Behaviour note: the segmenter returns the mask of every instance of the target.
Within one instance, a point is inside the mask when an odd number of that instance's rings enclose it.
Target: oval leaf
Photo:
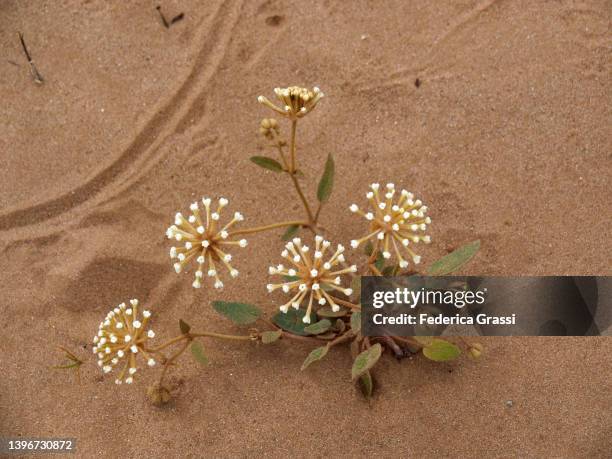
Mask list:
[[[204,365],[208,364],[208,359],[205,355],[201,343],[197,341],[193,341],[190,348],[192,354],[195,360],[199,362],[200,364]]]
[[[436,276],[445,275],[456,271],[473,257],[477,253],[480,248],[480,241],[476,240],[461,247],[433,263],[428,270],[429,275]]]
[[[290,225],[285,232],[282,237],[282,240],[287,241],[293,238],[300,228],[300,226],[296,225]]]
[[[352,331],[356,334],[361,330],[361,312],[357,311],[352,313],[350,320],[351,327]]]
[[[301,309],[299,310],[291,309],[286,313],[280,312],[272,317],[272,322],[284,330],[296,335],[305,336],[310,335],[305,330],[306,324],[302,320],[305,314],[305,311]]]
[[[281,164],[277,161],[271,158],[263,156],[254,156],[250,158],[252,162],[261,167],[275,172],[282,172],[283,168]]]
[[[246,325],[255,322],[261,315],[261,311],[256,306],[244,303],[232,302],[214,301],[212,304],[214,309],[221,314],[225,316],[238,325]]]
[[[302,365],[301,369],[302,371],[308,367],[311,364],[316,361],[320,360],[327,354],[329,349],[328,346],[323,346],[317,348],[310,352],[310,353],[305,360]]]
[[[317,335],[326,332],[331,326],[331,322],[327,319],[323,319],[313,324],[309,325],[304,328],[304,332],[305,331],[310,334]]]
[[[282,330],[278,330],[274,331],[266,331],[261,334],[261,339],[262,343],[267,344],[268,344],[272,343],[276,341],[280,338],[282,334]]]
[[[461,352],[459,348],[454,344],[444,340],[440,339],[434,339],[422,349],[423,355],[429,359],[435,361],[448,361],[457,358]]]
[[[325,165],[325,169],[322,177],[319,183],[317,193],[317,197],[320,202],[326,202],[329,198],[331,194],[333,188],[334,176],[334,162],[333,158],[331,154],[329,154]]]
[[[191,328],[190,325],[185,322],[181,319],[179,319],[179,327],[182,334],[188,334]]]
[[[379,342],[377,343],[365,351],[359,354],[355,359],[352,369],[352,379],[355,380],[369,370],[376,364],[380,357],[382,353],[382,347]]]
[[[367,371],[359,377],[359,386],[362,393],[366,398],[370,398],[372,395],[374,386],[372,377],[369,371]]]

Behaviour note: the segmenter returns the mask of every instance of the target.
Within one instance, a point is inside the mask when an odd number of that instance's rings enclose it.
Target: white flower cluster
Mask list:
[[[281,107],[277,106],[264,96],[259,96],[258,101],[278,113],[290,119],[295,120],[304,116],[313,110],[318,102],[324,95],[319,88],[315,87],[311,90],[305,88],[294,86],[286,88],[275,88],[274,92],[281,103]]]
[[[121,384],[124,380],[127,385],[133,383],[133,376],[136,372],[136,357],[139,353],[144,356],[149,366],[154,366],[156,362],[146,351],[144,346],[147,340],[154,337],[155,333],[151,330],[145,331],[151,313],[147,310],[142,310],[142,320],[138,320],[138,300],[132,299],[127,307],[124,302],[111,310],[100,324],[98,332],[93,339],[93,352],[98,356],[98,364],[102,369],[104,373],[109,373],[120,361],[125,360],[124,366],[114,383]]]
[[[410,248],[410,244],[419,242],[430,243],[430,236],[423,234],[432,220],[426,216],[427,208],[419,199],[414,200],[414,195],[404,189],[397,193],[394,184],[388,183],[383,191],[378,183],[374,183],[370,186],[371,190],[365,195],[369,201],[371,208],[365,212],[359,208],[356,204],[352,204],[349,208],[352,212],[360,215],[370,222],[370,233],[363,238],[351,241],[351,247],[356,248],[369,239],[373,242],[374,250],[381,250],[385,260],[392,257],[391,249],[395,253],[400,267],[405,269],[409,264],[402,254],[402,250],[406,252],[415,264],[420,263],[421,257],[413,252]]]
[[[341,274],[356,272],[357,268],[355,265],[349,266],[345,264],[344,249],[343,245],[338,245],[336,251],[325,261],[325,253],[332,243],[317,235],[315,239],[315,247],[312,252],[307,245],[303,245],[300,238],[295,238],[286,244],[286,248],[281,255],[291,264],[288,268],[281,264],[269,268],[269,275],[280,275],[286,278],[284,282],[276,284],[267,284],[269,293],[281,288],[284,293],[295,291],[291,299],[279,307],[282,312],[287,313],[289,306],[298,309],[304,300],[308,297],[308,303],[307,310],[303,318],[303,323],[310,323],[314,300],[320,306],[329,304],[334,312],[340,309],[331,292],[338,291],[347,296],[352,295],[352,289],[341,287]],[[339,264],[344,264],[344,268],[333,270]]]
[[[230,263],[233,256],[222,249],[231,246],[247,247],[247,239],[230,240],[232,235],[229,230],[235,223],[245,220],[241,212],[235,212],[232,219],[223,226],[219,223],[222,209],[230,202],[225,198],[219,198],[217,207],[214,211],[211,207],[211,199],[206,197],[201,199],[204,209],[203,216],[198,201],[190,205],[191,215],[186,219],[180,212],[176,214],[174,224],[167,229],[166,234],[168,238],[184,243],[183,247],[170,247],[170,258],[177,260],[174,264],[175,272],[180,273],[188,262],[194,258],[198,266],[193,284],[193,288],[200,288],[204,274],[215,279],[214,288],[223,288],[223,283],[218,276],[217,265],[222,264],[226,267],[232,277],[237,277],[239,273]]]

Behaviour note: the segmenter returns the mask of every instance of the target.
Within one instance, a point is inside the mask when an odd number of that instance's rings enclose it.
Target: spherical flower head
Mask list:
[[[232,219],[225,224],[220,223],[222,218],[222,211],[230,202],[225,198],[220,198],[214,209],[212,199],[204,197],[201,202],[195,202],[190,205],[191,214],[187,219],[180,213],[176,214],[174,223],[166,232],[168,238],[180,242],[184,246],[173,246],[170,250],[170,256],[174,261],[173,265],[176,272],[180,273],[189,262],[193,260],[198,265],[195,274],[195,279],[191,285],[195,288],[201,288],[203,280],[203,273],[208,273],[209,277],[214,277],[214,288],[223,288],[223,283],[219,277],[217,266],[222,264],[226,269],[231,277],[237,277],[239,272],[230,263],[232,256],[224,251],[232,246],[247,247],[247,239],[234,239],[231,229],[235,224],[244,220],[244,216],[239,212],[234,212]]]
[[[131,384],[134,376],[137,371],[137,357],[141,354],[149,366],[153,366],[155,362],[154,358],[147,353],[146,346],[147,341],[155,336],[154,331],[146,328],[151,316],[150,310],[143,310],[139,317],[140,307],[138,300],[133,299],[126,303],[122,303],[109,312],[100,324],[97,334],[93,337],[93,352],[98,356],[98,364],[104,373],[109,373],[118,365],[123,366],[115,381],[118,385],[122,383]]]
[[[288,268],[281,264],[268,270],[270,274],[281,276],[286,280],[277,284],[268,284],[267,288],[270,293],[278,289],[291,295],[290,299],[284,304],[279,307],[280,311],[286,313],[290,306],[297,309],[304,303],[308,305],[303,319],[304,323],[310,323],[313,308],[329,304],[333,310],[340,310],[333,293],[339,292],[347,296],[352,295],[352,290],[341,286],[341,275],[356,272],[356,266],[337,266],[344,263],[344,247],[339,244],[333,253],[326,253],[331,246],[330,242],[317,235],[315,239],[315,246],[314,251],[303,245],[300,238],[296,238],[287,244],[281,255],[290,263]]]
[[[311,90],[302,87],[294,86],[284,88],[275,88],[274,91],[281,105],[277,106],[264,96],[259,96],[258,101],[276,112],[292,120],[296,120],[311,112],[324,95],[316,86]]]
[[[369,200],[368,209],[362,210],[355,203],[349,207],[350,211],[364,217],[369,223],[369,232],[366,236],[351,241],[351,247],[357,248],[369,240],[373,245],[374,251],[380,251],[385,259],[391,259],[394,254],[400,268],[406,268],[409,264],[408,258],[415,264],[420,264],[421,258],[409,246],[417,242],[431,243],[431,238],[425,232],[432,220],[426,215],[428,209],[411,193],[403,189],[399,193],[392,182],[383,187],[377,183],[372,183],[365,197]]]

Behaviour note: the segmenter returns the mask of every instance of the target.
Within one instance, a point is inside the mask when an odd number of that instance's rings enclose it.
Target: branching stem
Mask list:
[[[168,369],[179,356],[186,350],[190,343],[192,339],[187,339],[183,345],[176,353],[171,356],[164,362],[164,366],[159,380],[159,386],[162,386],[163,381]],[[182,335],[181,338],[190,338],[186,335]]]
[[[188,338],[187,335],[180,335],[178,336],[173,338],[165,342],[158,346],[150,348],[149,348],[144,349],[148,352],[158,352],[176,343]]]
[[[289,165],[287,162],[283,149],[283,142],[275,135],[275,142],[274,146],[278,149],[285,171],[290,177],[298,195],[304,207],[308,217],[308,226],[314,230],[313,226],[316,224],[317,219],[314,217],[307,200],[296,177],[297,170],[295,165],[296,135],[297,121],[292,121],[292,129],[290,145],[290,154]]]
[[[203,332],[199,333],[189,333],[190,338],[203,337],[208,337],[228,340],[245,341],[254,340],[252,336],[248,335],[231,335],[223,334],[212,332]]]

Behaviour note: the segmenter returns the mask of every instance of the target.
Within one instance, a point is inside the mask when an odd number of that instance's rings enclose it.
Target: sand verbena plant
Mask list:
[[[474,358],[482,354],[482,346],[462,340],[458,343],[434,338],[370,337],[361,334],[360,275],[413,275],[423,256],[413,249],[418,244],[432,242],[426,232],[431,221],[426,206],[410,192],[391,183],[382,186],[374,182],[366,194],[367,204],[362,210],[357,203],[349,206],[350,211],[364,218],[363,234],[350,242],[352,260],[361,259],[358,263],[348,264],[345,246],[331,243],[319,221],[324,207],[332,193],[335,176],[335,164],[332,155],[327,155],[316,191],[316,201],[310,200],[311,190],[305,191],[302,184],[307,178],[301,168],[297,145],[298,127],[319,104],[324,96],[321,90],[293,86],[274,90],[278,104],[261,95],[258,102],[289,124],[289,135],[285,138],[281,124],[275,118],[264,118],[258,127],[263,143],[275,154],[249,158],[265,172],[288,177],[304,213],[290,220],[245,227],[242,213],[235,211],[229,219],[223,215],[230,201],[223,197],[216,199],[205,197],[189,206],[190,214],[177,213],[165,236],[175,243],[168,249],[176,273],[192,269],[192,286],[197,289],[206,286],[206,278],[216,290],[224,286],[223,273],[226,281],[240,275],[233,261],[233,249],[249,250],[245,235],[262,232],[272,233],[282,229],[283,248],[277,234],[272,236],[269,243],[279,245],[282,262],[267,269],[273,280],[266,287],[274,297],[276,305],[272,308],[236,301],[212,301],[214,310],[246,330],[233,335],[204,330],[194,331],[186,321],[179,320],[179,334],[153,346],[150,341],[156,336],[148,327],[151,315],[148,309],[142,309],[137,300],[121,303],[110,311],[101,323],[94,339],[94,352],[104,374],[120,366],[115,382],[131,384],[138,369],[138,359],[143,359],[148,367],[160,368],[159,376],[149,387],[147,393],[154,404],[162,404],[170,400],[171,391],[166,375],[188,348],[196,360],[205,365],[207,361],[202,340],[213,339],[269,345],[282,341],[309,343],[315,346],[302,364],[302,370],[320,360],[334,347],[348,342],[354,359],[351,375],[366,396],[371,396],[374,385],[371,370],[386,348],[398,358],[408,357],[419,351],[431,360],[447,360],[460,354],[463,345]],[[424,273],[435,275],[448,274],[469,260],[478,250],[479,242],[475,241],[433,263]],[[308,160],[311,165],[318,152],[308,152]],[[335,239],[347,238],[346,234],[338,234]],[[262,268],[270,262],[261,258]],[[275,310],[269,317],[264,310]],[[276,198],[285,199],[280,192]]]

